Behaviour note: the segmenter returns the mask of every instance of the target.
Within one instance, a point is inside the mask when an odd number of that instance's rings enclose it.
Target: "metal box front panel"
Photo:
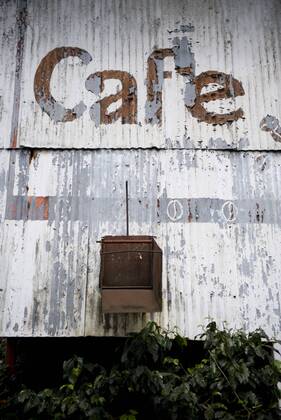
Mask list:
[[[153,253],[153,245],[152,238],[146,237],[106,237],[102,239],[101,264],[101,283],[102,287],[115,288],[151,288],[153,283],[152,275]]]

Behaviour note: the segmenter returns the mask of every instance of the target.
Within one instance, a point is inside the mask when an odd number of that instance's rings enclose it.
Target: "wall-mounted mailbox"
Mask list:
[[[107,236],[101,239],[101,260],[100,283],[102,295],[102,312],[107,313],[151,312],[156,312],[161,311],[162,305],[162,252],[155,240],[152,236]]]

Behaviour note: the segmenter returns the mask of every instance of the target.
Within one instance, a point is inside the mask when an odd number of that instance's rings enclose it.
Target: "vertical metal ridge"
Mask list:
[[[15,81],[14,86],[14,93],[13,95],[14,99],[12,115],[12,122],[10,140],[10,148],[17,148],[18,144],[18,134],[19,116],[21,93],[21,87],[22,71],[23,59],[25,43],[26,21],[27,15],[27,0],[17,0],[17,13],[16,26],[17,36],[16,59]]]

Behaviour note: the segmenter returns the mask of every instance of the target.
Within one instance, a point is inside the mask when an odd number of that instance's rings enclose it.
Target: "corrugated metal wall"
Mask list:
[[[6,1],[0,0],[1,47],[0,76],[0,268],[0,334],[10,336],[31,336],[122,335],[139,328],[150,318],[168,327],[178,326],[183,334],[193,337],[200,331],[200,325],[210,318],[233,327],[249,330],[262,326],[270,336],[280,337],[281,325],[281,212],[280,208],[281,154],[281,103],[279,98],[281,55],[281,6],[278,0],[240,1],[124,0],[100,1]],[[127,179],[130,185],[130,233],[155,235],[163,251],[163,312],[154,314],[102,315],[99,285],[99,239],[106,234],[126,234],[124,187]],[[110,113],[125,105],[126,98],[117,94],[128,83],[128,112],[110,124],[102,121],[101,101],[110,95],[117,95],[110,107]],[[52,50],[63,47],[62,58],[48,55]],[[116,71],[129,73],[133,78],[119,80]],[[115,78],[101,82],[101,73],[105,71]],[[159,50],[167,49],[164,59]],[[218,87],[224,90],[217,96]]]

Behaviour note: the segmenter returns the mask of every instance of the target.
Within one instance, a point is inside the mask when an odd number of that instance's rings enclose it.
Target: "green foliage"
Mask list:
[[[6,340],[0,338],[0,419],[6,420],[11,419],[18,419],[17,414],[14,409],[16,402],[17,398],[17,394],[19,390],[19,384],[17,383],[15,375],[8,371],[5,360],[6,354]]]
[[[139,333],[128,338],[124,346],[120,361],[107,369],[99,365],[86,362],[80,357],[76,356],[64,363],[63,383],[60,387],[52,389],[44,389],[39,392],[24,388],[13,393],[0,407],[0,418],[35,419],[87,419],[98,420],[109,419],[130,420],[143,419],[180,420],[217,419],[230,420],[234,419],[271,420],[281,419],[278,404],[280,393],[277,385],[281,378],[280,363],[274,360],[272,346],[263,331],[256,331],[247,335],[241,331],[235,332],[224,330],[218,330],[214,322],[209,324],[199,339],[204,340],[205,356],[197,365],[191,368],[186,367],[186,356],[189,342],[178,334],[164,331],[152,321]],[[4,384],[1,376],[1,387]]]

